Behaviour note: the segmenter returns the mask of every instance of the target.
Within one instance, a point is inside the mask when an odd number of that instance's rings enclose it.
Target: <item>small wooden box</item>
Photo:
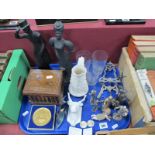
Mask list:
[[[24,85],[23,95],[27,95],[29,98],[30,103],[35,104],[48,104],[59,105],[60,103],[60,101],[63,96],[63,92],[62,88],[63,82],[62,84],[63,79],[63,75],[61,70],[45,70],[35,69],[31,69],[26,82],[25,87]]]

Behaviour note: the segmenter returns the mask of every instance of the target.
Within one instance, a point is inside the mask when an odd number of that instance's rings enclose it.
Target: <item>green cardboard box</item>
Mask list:
[[[30,66],[30,65],[22,49],[15,49],[17,50],[13,50],[13,52],[4,74],[1,81],[0,82],[0,123],[6,123],[4,124],[11,123],[17,123],[21,106],[22,98],[22,91],[24,84],[29,72]]]

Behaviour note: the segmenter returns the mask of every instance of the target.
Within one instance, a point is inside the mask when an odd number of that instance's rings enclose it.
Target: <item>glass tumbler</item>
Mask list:
[[[97,50],[93,52],[92,57],[92,71],[95,75],[95,76],[99,77],[103,72],[107,62],[108,58],[108,53],[106,51],[102,50]]]

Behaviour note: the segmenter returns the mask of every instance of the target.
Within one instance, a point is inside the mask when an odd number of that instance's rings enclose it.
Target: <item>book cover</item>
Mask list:
[[[129,56],[133,65],[135,65],[136,62],[140,52],[151,52],[155,51],[155,35],[132,35],[130,38],[129,43],[127,49]]]
[[[140,53],[136,63],[135,66],[135,67],[137,70],[140,69],[154,70],[155,68],[155,53]]]

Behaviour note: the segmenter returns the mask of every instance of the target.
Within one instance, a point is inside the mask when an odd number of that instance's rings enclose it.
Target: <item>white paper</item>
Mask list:
[[[83,135],[92,135],[93,133],[93,132],[92,128],[85,128],[87,129],[83,129]]]
[[[107,122],[103,122],[105,123],[99,123],[99,125],[100,129],[104,129],[108,128],[108,126]]]
[[[82,135],[82,129],[74,127],[69,127],[69,135]]]
[[[118,124],[114,124],[112,127],[112,129],[116,129],[118,126]]]
[[[53,75],[50,75],[46,76],[46,79],[52,79],[53,77]]]

